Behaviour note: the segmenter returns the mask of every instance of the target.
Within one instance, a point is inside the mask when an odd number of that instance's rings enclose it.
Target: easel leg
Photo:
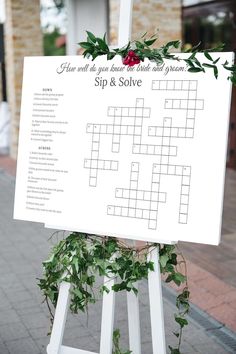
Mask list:
[[[153,354],[166,354],[165,334],[164,325],[163,303],[162,296],[161,277],[160,272],[159,259],[159,255],[158,248],[153,248],[150,253],[149,260],[154,263],[154,271],[150,271],[148,277],[149,294],[150,304],[150,308],[151,326],[152,336]]]
[[[127,292],[127,300],[128,316],[129,336],[129,348],[132,352],[132,354],[141,354],[141,343],[140,328],[139,307],[139,303],[138,294],[137,296],[131,291],[132,292]],[[136,283],[136,288],[138,287]]]
[[[70,284],[66,282],[63,282],[60,286],[59,295],[56,308],[52,331],[49,345],[47,347],[47,353],[50,354],[57,354],[60,352],[64,331],[67,315],[70,298],[69,289],[70,291]]]
[[[100,354],[111,354],[112,352],[113,337],[114,319],[115,297],[115,292],[111,289],[116,280],[105,277],[104,280],[104,285],[110,290],[109,294],[104,292],[103,296],[102,315],[101,331],[100,350]]]

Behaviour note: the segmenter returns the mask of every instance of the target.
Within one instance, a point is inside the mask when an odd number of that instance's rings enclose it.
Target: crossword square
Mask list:
[[[189,91],[188,96],[189,99],[196,99],[196,91]]]
[[[129,111],[129,117],[135,117],[136,109],[135,108],[131,108],[130,106]]]
[[[163,146],[162,149],[162,154],[165,155],[169,155],[169,147],[167,146]]]
[[[182,90],[188,90],[189,88],[189,81],[188,80],[184,80],[182,83]]]
[[[136,172],[132,171],[131,174],[131,180],[133,181],[137,181],[138,179],[138,172]]]
[[[187,119],[187,127],[190,128],[194,128],[194,121],[195,123],[194,119]]]
[[[194,119],[195,117],[195,110],[190,110],[188,107],[187,118]]]
[[[179,128],[178,135],[178,137],[185,137],[185,128]]]
[[[98,151],[99,149],[99,143],[97,142],[93,142],[92,145],[92,150],[94,151]]]
[[[187,214],[179,214],[179,223],[181,223],[186,224],[187,222]]]
[[[196,109],[202,110],[204,107],[204,101],[202,100],[197,100],[196,103]]]
[[[149,210],[143,210],[143,219],[149,219]]]
[[[161,160],[162,164],[168,164],[169,160],[169,157],[167,156],[163,156],[162,154]]]
[[[120,216],[121,214],[121,209],[123,209],[119,206],[115,206],[115,214],[116,216]]]
[[[149,118],[150,116],[150,108],[144,108],[143,111],[143,117],[145,118]]]
[[[183,173],[183,167],[181,166],[176,166],[176,169],[175,174],[179,176],[181,176]]]
[[[177,99],[174,99],[173,102],[173,108],[175,109],[179,109],[182,107],[180,105],[181,101]]]
[[[158,145],[157,144],[154,148],[154,151],[155,155],[160,155],[162,150],[162,147]]]
[[[94,127],[94,128],[93,132],[96,133],[100,133],[100,125],[95,124]]]
[[[154,192],[158,192],[159,190],[159,183],[154,183],[153,181],[152,186],[152,191]]]
[[[127,217],[128,215],[128,208],[124,207],[122,207],[121,212],[121,216]]]
[[[137,195],[137,191],[133,190],[130,191],[130,197],[129,195],[130,199],[136,199]]]
[[[189,100],[188,104],[188,108],[191,109],[196,109],[196,100]]]
[[[135,126],[138,127],[136,126],[141,127],[142,125],[142,119],[144,118],[136,117],[135,120]]]
[[[148,145],[148,151],[147,149],[148,154],[154,154],[155,148],[155,146],[153,145]]]
[[[113,135],[113,143],[119,143],[120,141],[120,136],[118,135]]]
[[[180,213],[187,214],[188,210],[188,205],[182,204],[180,206]]]
[[[129,197],[129,195],[130,191],[128,189],[124,189],[123,192],[123,198],[128,199]]]
[[[170,146],[169,149],[169,155],[172,156],[176,156],[177,154],[177,147],[175,146]]]
[[[129,208],[128,211],[128,216],[131,217],[135,217],[135,208]]]
[[[112,146],[112,152],[119,152],[120,144],[118,143],[113,143]]]
[[[158,80],[153,80],[152,83],[152,90],[159,90],[160,85],[160,81]]]
[[[171,136],[174,137],[178,137],[178,128],[172,128],[171,131]]]
[[[104,165],[104,169],[106,170],[110,170],[111,168],[111,161],[107,160],[106,160]]]
[[[181,194],[186,195],[190,194],[189,193],[189,186],[182,186]]]
[[[190,177],[186,176],[183,176],[182,180],[182,184],[185,185],[190,185]]]
[[[151,205],[151,210],[152,210],[156,211],[158,207],[158,202],[153,202],[152,200]]]
[[[132,171],[134,172],[138,172],[139,170],[139,163],[135,162],[133,162],[132,165]]]
[[[134,129],[134,134],[136,135],[140,135],[141,133],[141,127],[137,127],[137,125]]]
[[[158,201],[158,192],[151,192],[151,200],[154,201]]]
[[[107,214],[110,215],[114,215],[114,206],[108,205],[107,210]]]
[[[151,229],[156,229],[157,225],[157,221],[155,220],[149,220],[149,223],[148,228]]]
[[[100,140],[100,135],[96,133],[97,134],[93,134],[93,142],[99,142]]]
[[[157,216],[157,211],[150,211],[150,219],[151,219],[155,220]]]
[[[121,131],[119,132],[123,135],[126,135],[128,132],[128,126],[124,125],[125,126],[121,126]]]
[[[128,126],[128,133],[129,135],[133,135],[134,133],[134,126]]]
[[[98,161],[96,160],[91,160],[91,168],[97,168],[98,164]]]
[[[107,125],[105,124],[101,124],[100,128],[101,126],[100,133],[102,134],[106,134],[107,132]]]
[[[180,101],[180,108],[183,109],[187,109],[187,105],[188,101],[183,99]]]
[[[171,127],[172,119],[173,118],[164,118],[164,119],[163,123],[165,128],[169,128],[168,127],[170,128]]]
[[[90,172],[90,177],[95,177],[96,179],[97,175],[97,169],[91,169]]]
[[[194,129],[186,129],[186,137],[191,138],[194,136]]]
[[[115,109],[113,108],[115,107],[108,107],[108,114],[106,115],[110,116],[114,116]]]
[[[168,168],[168,174],[172,175],[176,174],[175,173],[176,166],[174,165],[169,165]]]
[[[84,168],[90,168],[91,161],[87,159],[85,159],[84,162]]]
[[[142,117],[143,115],[143,108],[136,108],[136,117]]]
[[[161,127],[157,127],[156,130],[156,136],[162,136],[163,134],[163,128]]]
[[[197,81],[193,81],[195,80],[191,81],[190,82],[189,89],[192,90],[196,90],[197,88]]]
[[[142,218],[143,211],[141,210],[143,209],[136,209],[135,217],[138,218]]]
[[[137,98],[136,101],[136,107],[143,107],[144,105],[144,99],[142,98]]]
[[[142,144],[141,147],[141,153],[143,154],[147,154],[148,150],[148,146],[146,144]]]
[[[161,80],[160,83],[160,90],[166,90],[167,88],[167,81]]]
[[[166,202],[166,193],[160,192],[158,197],[158,201],[161,202]]]
[[[168,137],[170,136],[171,128],[167,127],[166,126],[163,130],[163,136]]]
[[[97,178],[95,177],[90,177],[89,180],[89,185],[92,186],[96,186],[97,182]]]
[[[121,116],[121,107],[115,107],[115,111],[113,112],[115,112],[115,116]]]
[[[133,145],[132,151],[135,155],[136,154],[140,153],[140,145]]]
[[[148,131],[148,135],[151,136],[155,136],[156,130],[156,128],[154,127],[149,126]]]
[[[181,204],[188,204],[189,199],[188,195],[181,195],[181,202],[180,200]]]
[[[165,102],[165,108],[168,109],[172,109],[173,102],[174,101],[170,99],[166,99]]]
[[[126,107],[122,107],[121,113],[122,117],[127,117],[129,112],[128,108]]]
[[[123,190],[118,188],[117,188],[115,192],[115,197],[118,198],[122,198],[123,192]]]
[[[91,124],[87,124],[86,131],[88,133],[92,133],[93,131],[93,125]]]
[[[115,125],[113,131],[114,134],[120,134],[121,128],[119,125]]]
[[[170,138],[168,137],[164,137],[162,140],[162,144],[168,146],[170,143]]]
[[[131,208],[135,208],[136,206],[136,200],[131,200],[133,199],[129,200],[129,207]]]
[[[104,165],[104,161],[102,160],[98,160],[98,169],[103,169]]]
[[[142,200],[144,199],[144,192],[142,191],[137,191],[137,199]]]
[[[113,125],[108,125],[107,128],[107,134],[113,134]]]
[[[135,181],[131,181],[130,184],[130,188],[134,190],[138,189],[137,188],[137,182]]]
[[[111,161],[111,169],[117,171],[118,169],[118,161]]]
[[[178,80],[176,80],[175,83],[175,90],[181,90],[182,88],[182,81]]]
[[[169,90],[173,90],[174,88],[174,81],[170,80],[167,82],[167,89]]]
[[[183,175],[186,176],[190,176],[191,170],[192,169],[188,166],[185,166],[183,169]]]
[[[151,200],[151,192],[149,191],[144,191],[144,200],[149,201]]]
[[[161,173],[163,174],[167,174],[168,170],[168,166],[166,165],[161,165]]]
[[[161,167],[162,166],[158,164],[154,164],[153,169],[153,173],[160,173]]]

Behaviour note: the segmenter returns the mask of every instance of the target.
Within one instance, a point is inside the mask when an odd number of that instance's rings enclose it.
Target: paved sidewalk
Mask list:
[[[0,169],[0,267],[1,271],[0,280],[0,354],[33,354],[46,353],[46,346],[49,341],[47,334],[50,323],[46,305],[41,303],[42,298],[35,279],[41,275],[41,262],[47,258],[49,250],[52,244],[48,240],[52,232],[39,224],[12,220],[14,185],[14,178]],[[64,344],[97,352],[99,348],[101,304],[97,304],[90,308],[88,320],[88,328],[86,315],[82,314],[78,316],[69,316],[66,328]],[[200,326],[195,320],[190,318],[190,324],[184,334],[182,350],[183,354],[197,353],[206,354],[219,354],[234,353],[216,341],[216,337],[211,336],[218,325]],[[140,287],[142,334],[142,354],[151,354],[150,323],[148,303],[147,285],[144,281]],[[115,327],[120,327],[123,347],[128,349],[126,300],[124,294],[119,294],[117,298],[115,315],[116,321]],[[175,330],[174,326],[173,315],[175,308],[168,295],[164,300],[165,323],[167,344],[174,345],[175,338],[171,333]]]

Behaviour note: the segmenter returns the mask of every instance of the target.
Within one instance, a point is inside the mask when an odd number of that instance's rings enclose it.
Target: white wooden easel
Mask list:
[[[70,299],[69,289],[71,288],[69,283],[63,282],[60,287],[59,294],[50,341],[47,350],[47,354],[112,354],[113,333],[114,319],[115,293],[112,291],[103,294],[103,305],[101,325],[101,332],[100,349],[99,353],[95,353],[90,351],[82,350],[62,345],[63,336]],[[161,279],[159,263],[159,253],[157,248],[153,248],[149,255],[149,260],[154,263],[154,271],[149,272],[148,278],[148,282],[150,306],[151,329],[153,354],[166,354],[164,323]],[[141,341],[140,330],[139,307],[139,302],[138,297],[132,292],[127,292],[128,323],[129,333],[129,347],[133,354],[141,354]],[[120,0],[119,36],[118,39],[119,48],[128,43],[130,37],[132,20],[132,12],[133,0]],[[110,291],[115,280],[106,278],[105,277],[104,282]],[[164,242],[172,244],[172,242]]]

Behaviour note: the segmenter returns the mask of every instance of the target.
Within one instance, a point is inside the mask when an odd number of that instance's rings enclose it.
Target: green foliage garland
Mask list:
[[[60,283],[64,281],[71,283],[71,293],[70,310],[74,313],[81,311],[86,311],[89,303],[95,303],[103,292],[109,292],[108,286],[104,284],[99,285],[95,284],[97,276],[105,276],[109,278],[115,278],[116,282],[112,287],[113,291],[117,292],[125,290],[132,291],[137,294],[136,282],[143,279],[147,279],[149,271],[154,271],[153,263],[148,260],[148,254],[153,247],[159,247],[159,259],[161,272],[165,277],[167,282],[173,282],[179,286],[184,283],[184,288],[177,297],[176,304],[178,310],[175,316],[175,320],[179,327],[179,331],[173,334],[179,339],[176,348],[169,347],[172,354],[179,354],[183,329],[188,323],[185,317],[189,309],[189,294],[186,276],[179,271],[178,266],[182,263],[186,264],[182,258],[178,261],[174,245],[161,245],[156,243],[146,244],[140,248],[130,247],[122,240],[110,237],[93,235],[75,232],[74,231],[54,246],[50,257],[47,261],[43,262],[44,273],[43,278],[39,279],[39,286],[43,293],[53,321],[53,311],[51,310],[50,303],[56,306],[59,290]],[[114,354],[123,353],[117,349],[119,344],[119,333],[114,331]]]

